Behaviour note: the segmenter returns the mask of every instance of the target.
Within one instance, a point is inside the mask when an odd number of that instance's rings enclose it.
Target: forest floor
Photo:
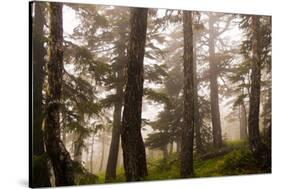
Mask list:
[[[221,156],[221,154],[213,156],[210,158],[202,160],[199,156],[195,155],[194,160],[194,178],[206,177],[221,176],[240,175],[251,174],[255,174],[270,173],[270,170],[263,170],[258,167],[251,153],[248,149],[247,144],[240,142],[232,142],[225,145],[229,150]],[[148,171],[148,176],[143,181],[161,180],[176,179],[180,179],[180,163],[177,155],[178,154],[174,153],[169,155],[169,156],[166,160],[162,159],[147,159]],[[111,183],[125,182],[124,172],[122,168],[117,168],[117,178]],[[104,174],[98,174],[98,183],[104,183]],[[214,150],[214,154],[216,153]]]

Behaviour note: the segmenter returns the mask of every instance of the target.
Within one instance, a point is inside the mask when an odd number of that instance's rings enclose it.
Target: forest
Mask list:
[[[30,187],[43,187],[111,183],[222,176],[271,173],[271,122],[272,81],[271,16],[180,10],[160,9],[84,4],[48,2],[31,2],[30,7],[30,47],[31,51],[30,64],[32,80],[32,106],[30,156]]]

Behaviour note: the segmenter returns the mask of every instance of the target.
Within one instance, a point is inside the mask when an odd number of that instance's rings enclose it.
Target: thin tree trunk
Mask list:
[[[45,119],[43,123],[44,127],[44,139],[47,153],[51,161],[55,176],[55,182],[56,186],[74,185],[73,167],[73,163],[68,152],[60,138],[60,106],[62,81],[63,59],[63,45],[62,10],[62,3],[55,3],[51,2],[49,7],[50,13],[50,30],[49,53],[49,59],[47,67],[48,77],[48,86],[46,104],[46,115]]]
[[[169,153],[172,154],[173,152],[173,142],[170,143],[170,148]]]
[[[105,131],[103,131],[102,138],[102,147],[101,160],[99,170],[101,172],[103,168],[104,159],[105,153]]]
[[[221,130],[220,111],[219,106],[218,85],[217,79],[218,75],[217,66],[215,55],[215,45],[214,24],[214,17],[213,15],[209,15],[209,45],[209,61],[210,73],[209,71],[210,79],[210,88],[211,108],[212,127],[213,137],[213,141],[214,147],[218,148],[222,147],[222,135]]]
[[[120,140],[120,135],[122,111],[123,97],[123,85],[124,85],[122,81],[124,78],[124,70],[122,64],[124,64],[125,54],[125,50],[126,48],[124,44],[123,46],[118,49],[119,59],[120,60],[116,62],[120,65],[121,68],[117,71],[117,81],[118,81],[116,89],[116,95],[118,99],[115,103],[114,105],[113,122],[112,139],[111,141],[109,154],[107,163],[105,179],[105,182],[109,181],[112,179],[116,178],[116,169],[117,165],[119,148]],[[124,33],[120,35],[120,41],[125,41],[125,38]]]
[[[197,70],[197,63],[196,58],[197,60],[196,46],[196,42],[194,39],[193,43],[194,49],[193,47],[193,52],[194,56],[193,61],[194,65],[193,63],[194,82],[194,119],[196,143],[196,148],[198,153],[203,153],[203,148],[201,134],[201,130],[202,124],[199,111],[198,93],[198,87]]]
[[[131,29],[128,53],[127,76],[126,88],[124,95],[124,107],[122,120],[121,139],[122,141],[123,157],[125,173],[127,181],[138,181],[143,179],[147,174],[147,169],[145,148],[141,133],[141,117],[142,107],[143,85],[143,61],[144,57],[146,36],[147,24],[147,17],[148,9],[142,8],[131,8],[131,14],[130,23]]]
[[[167,160],[168,156],[168,145],[164,145],[164,147],[163,145],[161,149],[163,153],[163,159],[166,160]]]
[[[249,116],[248,121],[249,133],[249,137],[250,145],[252,152],[258,156],[259,155],[260,155],[259,149],[260,151],[261,141],[259,127],[259,123],[260,101],[260,91],[261,69],[261,52],[260,45],[261,47],[260,36],[260,22],[258,16],[252,16],[252,23],[251,27],[253,33],[252,46],[252,55],[251,76],[251,82],[250,101]]]
[[[181,144],[180,135],[178,139],[176,142],[176,151],[179,155],[181,151]]]
[[[193,51],[193,42],[192,19],[192,11],[184,11],[183,16],[183,22],[184,44],[184,64],[183,62],[184,70],[184,112],[182,132],[182,141],[181,158],[181,162],[180,173],[182,178],[192,177],[194,173],[193,166],[193,151],[194,129],[194,86]]]
[[[91,150],[90,165],[90,170],[92,174],[93,172],[93,163],[94,149],[94,140],[95,136],[94,133],[92,137]]]
[[[82,155],[84,139],[83,138],[83,133],[82,135],[81,131],[77,131],[76,136],[76,138],[74,142],[74,161],[76,161],[80,163],[82,163]],[[80,114],[80,121],[79,121],[81,126],[84,127],[85,125],[85,121],[84,114],[82,111]]]
[[[241,121],[240,128],[240,139],[242,140],[246,140],[247,138],[247,115],[246,108],[244,102],[242,102],[242,104],[240,106],[240,112],[241,118],[240,116]]]
[[[32,130],[32,153],[33,157],[43,156],[45,152],[44,149],[43,133],[42,128],[43,116],[43,96],[42,94],[45,75],[44,70],[45,64],[44,56],[46,55],[46,51],[44,47],[44,43],[43,41],[44,37],[44,33],[43,29],[45,21],[43,11],[43,6],[42,2],[35,2],[31,5],[34,5],[34,13],[32,35],[33,35],[32,46],[32,54],[33,80],[32,78],[33,84],[33,92],[32,96],[33,100],[32,123],[33,123]],[[32,179],[31,183],[32,187],[50,187],[49,173],[47,165],[47,158],[41,158],[40,168],[37,163],[33,162]]]
[[[123,162],[122,149],[121,143],[119,143],[119,147],[118,158],[118,167],[122,167],[123,166]]]

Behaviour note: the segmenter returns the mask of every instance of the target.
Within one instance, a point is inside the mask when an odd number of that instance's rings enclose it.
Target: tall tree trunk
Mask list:
[[[33,35],[32,46],[32,55],[33,79],[32,77],[33,85],[33,92],[32,96],[33,100],[32,123],[33,123],[32,130],[32,153],[33,157],[43,157],[44,153],[45,153],[44,149],[43,134],[42,128],[43,116],[43,96],[42,94],[45,75],[44,70],[45,64],[44,56],[46,55],[46,51],[44,47],[44,33],[43,29],[45,22],[43,11],[43,6],[42,2],[35,2],[30,6],[34,5],[34,11],[32,35]],[[49,173],[47,165],[47,158],[39,158],[42,163],[38,164],[32,161],[32,179],[31,183],[32,187],[46,187],[50,186]],[[37,161],[34,158],[33,161]]]
[[[101,158],[99,170],[101,172],[103,168],[104,159],[105,153],[105,131],[103,131],[102,138],[102,149]]]
[[[173,142],[171,142],[170,145],[169,154],[172,154],[173,152]]]
[[[264,121],[263,119],[265,130],[265,142],[271,149],[271,135],[272,119],[272,95],[271,86],[269,90],[268,88],[268,95],[266,104],[264,108]]]
[[[164,161],[167,160],[168,156],[168,145],[165,145],[161,147],[161,149],[163,153],[163,159]]]
[[[90,172],[93,173],[93,161],[94,157],[93,159],[94,153],[94,142],[95,136],[93,133],[92,136],[93,134],[92,138],[91,149],[90,164]]]
[[[176,142],[176,151],[179,155],[181,151],[181,142],[180,137],[181,137],[180,135]]]
[[[74,185],[73,167],[73,163],[68,152],[60,138],[60,106],[62,81],[63,59],[63,45],[62,10],[62,3],[51,3],[49,8],[50,12],[50,30],[49,53],[49,60],[47,65],[48,81],[48,86],[46,104],[46,115],[45,119],[43,123],[44,127],[44,139],[47,153],[51,161],[55,176],[55,182],[56,186]]]
[[[125,43],[125,32],[120,33],[120,43],[124,42],[124,45],[119,46],[118,51],[118,59],[117,63],[120,67],[117,72],[117,78],[116,95],[118,99],[114,104],[113,123],[112,137],[111,141],[109,154],[107,163],[105,179],[105,182],[109,181],[112,179],[116,178],[116,171],[118,156],[120,140],[121,118],[122,114],[123,96],[123,88],[124,82],[123,84],[124,76],[124,70],[123,66],[125,57],[125,52],[126,48]]]
[[[118,165],[116,166],[121,167],[123,166],[123,161],[122,148],[121,143],[119,143],[119,147],[118,158]]]
[[[115,105],[113,116],[113,126],[112,137],[109,154],[107,165],[106,172],[105,180],[108,181],[111,179],[117,178],[116,177],[116,171],[118,155],[120,139],[120,133],[121,119],[122,101],[118,101],[120,102],[116,102]]]
[[[217,79],[218,75],[218,71],[215,52],[215,44],[214,23],[214,17],[213,15],[209,15],[209,37],[208,41],[209,49],[209,63],[210,73],[209,71],[210,79],[210,88],[211,108],[212,127],[213,137],[213,141],[214,147],[218,148],[222,147],[222,136],[221,129],[220,112],[219,105],[218,84]]]
[[[184,45],[184,60],[183,64],[184,68],[184,115],[183,119],[182,138],[181,162],[180,173],[182,178],[192,177],[194,173],[193,168],[193,151],[194,129],[194,86],[193,51],[193,42],[192,19],[192,11],[184,11],[183,16],[183,23]]]
[[[240,116],[241,120],[240,125],[240,139],[242,140],[246,140],[247,138],[247,115],[246,108],[244,102],[242,102],[242,103],[239,108],[240,108]]]
[[[76,161],[80,163],[82,163],[82,153],[84,140],[83,137],[84,137],[82,132],[81,131],[77,131],[75,138],[74,145],[74,161]],[[84,114],[82,111],[80,114],[80,122],[79,120],[81,127],[84,127],[86,123],[85,122]]]
[[[194,53],[193,61],[194,65],[193,63],[194,82],[194,116],[195,134],[196,148],[198,153],[203,153],[203,148],[201,134],[201,130],[202,124],[199,111],[198,93],[198,87],[197,70],[197,63],[196,58],[197,60],[196,45],[196,40],[194,40],[193,43],[194,48],[193,49],[193,55]]]
[[[249,115],[248,119],[249,135],[250,147],[253,153],[257,156],[261,155],[260,154],[261,141],[259,127],[259,123],[260,101],[260,92],[261,70],[261,51],[260,30],[260,24],[259,17],[257,16],[252,16],[252,20],[251,27],[253,35],[252,42],[252,55],[251,76],[251,81],[250,102]]]
[[[74,154],[73,158],[75,162],[76,161],[80,163],[82,163],[82,151],[83,143],[82,134],[80,133],[76,133],[76,138],[75,136],[76,140],[75,138],[76,141],[74,141]]]
[[[124,96],[124,107],[122,120],[121,137],[123,152],[123,157],[125,173],[127,181],[138,181],[143,179],[147,174],[147,169],[145,148],[141,133],[141,117],[142,107],[143,85],[143,63],[144,57],[146,36],[147,24],[147,17],[148,9],[142,8],[131,8],[131,14],[130,23],[131,29],[128,53],[127,74],[126,86]]]

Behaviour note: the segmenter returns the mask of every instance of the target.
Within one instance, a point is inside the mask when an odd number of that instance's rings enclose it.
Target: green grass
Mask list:
[[[222,156],[218,156],[214,158],[206,160],[201,160],[197,157],[194,158],[194,169],[195,175],[193,176],[197,178],[204,177],[221,176],[238,175],[251,174],[266,173],[267,171],[259,168],[253,157],[252,153],[248,149],[248,145],[244,142],[237,141],[224,144],[232,150],[230,152]],[[158,159],[147,159],[148,172],[148,176],[144,180],[148,181],[155,180],[180,179],[180,163],[178,159],[178,155],[175,153],[168,156],[168,160]],[[117,168],[117,178],[111,181],[113,183],[124,182],[126,181],[123,168]],[[99,173],[101,174],[97,174],[98,178],[98,183],[104,183],[104,173]]]

